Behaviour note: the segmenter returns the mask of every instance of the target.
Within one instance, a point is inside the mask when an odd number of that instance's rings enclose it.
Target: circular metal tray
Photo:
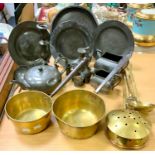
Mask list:
[[[10,54],[14,61],[19,65],[32,65],[35,60],[39,58],[44,58],[42,59],[47,60],[49,59],[51,55],[49,47],[47,45],[43,45],[39,44],[39,41],[49,41],[50,39],[50,35],[46,29],[40,29],[37,22],[30,21],[26,21],[16,26],[11,33],[9,39],[8,46]]]
[[[62,24],[58,26],[57,26],[53,32],[51,32],[51,36],[50,45],[55,47],[55,50],[52,49],[54,48],[50,48],[52,54],[55,59],[64,57],[65,58],[67,59],[68,64],[72,64],[77,62],[79,59],[80,55],[78,52],[78,48],[90,47],[90,52],[87,54],[92,57],[93,53],[91,46],[92,40],[92,36],[85,27],[74,22],[66,22]],[[63,63],[60,65],[64,65]]]
[[[94,15],[88,10],[82,7],[78,6],[69,6],[71,7],[67,7],[60,11],[55,17],[52,23],[51,31],[52,31],[59,25],[63,23],[68,21],[77,22],[79,24],[84,26],[88,28],[89,32],[93,34],[98,25],[97,21]]]
[[[100,51],[102,54],[100,55],[104,55],[105,53],[109,53],[118,56],[122,56],[133,52],[134,48],[134,39],[132,33],[128,27],[124,24],[118,21],[110,20],[108,21],[107,21],[98,26],[98,27],[95,32],[94,36],[93,47],[94,53],[94,57],[97,58],[99,57],[97,53],[97,51]]]

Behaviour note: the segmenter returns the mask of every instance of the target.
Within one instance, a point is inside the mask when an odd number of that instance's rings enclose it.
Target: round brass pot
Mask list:
[[[74,90],[67,92],[60,96],[56,99],[53,105],[53,112],[56,118],[60,128],[63,133],[68,136],[74,138],[82,139],[83,138],[87,138],[95,134],[99,124],[103,118],[103,117],[105,113],[105,107],[104,102],[100,97],[93,93],[85,90]]]
[[[48,125],[50,121],[52,105],[52,101],[50,97],[44,93],[39,91],[25,91],[14,96],[8,100],[5,106],[5,111],[7,115],[7,116],[13,123],[17,130],[18,131],[24,134],[35,134],[40,132],[45,129]]]
[[[150,134],[151,127],[150,123],[137,111],[131,110],[124,109],[126,110],[114,110],[109,113],[108,114],[106,117],[107,131],[107,135],[110,141],[115,145],[120,148],[129,149],[138,149],[143,148],[148,139]]]

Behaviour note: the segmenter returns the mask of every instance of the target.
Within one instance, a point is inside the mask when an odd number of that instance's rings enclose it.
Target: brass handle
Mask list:
[[[126,69],[125,72],[126,83],[128,88],[131,95],[132,96],[136,98],[138,99],[136,100],[140,100],[139,97],[137,89],[136,84],[132,71],[132,67],[130,63],[129,64]]]

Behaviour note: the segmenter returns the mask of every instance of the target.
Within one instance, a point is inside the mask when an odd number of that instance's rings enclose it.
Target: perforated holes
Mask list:
[[[129,125],[127,124],[126,122],[125,126]]]
[[[138,124],[139,124],[139,122],[135,123]]]
[[[132,118],[135,120],[137,118]]]
[[[123,117],[126,118],[126,116]]]
[[[136,130],[133,132],[138,132]]]
[[[119,119],[121,117],[116,117]]]

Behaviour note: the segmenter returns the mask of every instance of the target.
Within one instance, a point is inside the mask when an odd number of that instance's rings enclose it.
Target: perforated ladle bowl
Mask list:
[[[121,148],[132,149],[138,149],[142,147],[143,147],[147,140],[150,133],[151,124],[138,112],[133,110],[114,110],[109,113],[106,118],[107,128],[107,135],[111,142],[115,145]]]

